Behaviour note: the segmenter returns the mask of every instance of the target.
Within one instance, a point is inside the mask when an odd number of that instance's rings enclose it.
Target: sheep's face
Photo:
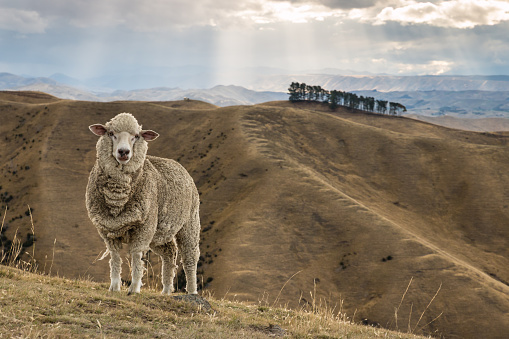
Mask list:
[[[128,132],[121,132],[117,133],[110,131],[106,134],[112,139],[113,145],[112,151],[112,155],[117,161],[117,162],[124,165],[128,163],[132,156],[134,143],[140,138],[140,134],[131,134]]]
[[[131,159],[135,149],[135,142],[141,142],[141,139],[148,141],[154,140],[159,136],[156,132],[149,130],[142,130],[138,133],[134,134],[126,131],[120,131],[120,132],[109,129],[105,126],[98,124],[96,125],[91,125],[89,128],[93,133],[99,136],[103,136],[111,139],[112,143],[112,152],[111,154],[119,164],[126,165]]]

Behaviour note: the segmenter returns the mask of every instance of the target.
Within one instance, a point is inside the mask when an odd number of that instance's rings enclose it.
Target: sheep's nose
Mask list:
[[[128,149],[119,149],[118,152],[121,157],[127,156],[130,152],[130,150]]]

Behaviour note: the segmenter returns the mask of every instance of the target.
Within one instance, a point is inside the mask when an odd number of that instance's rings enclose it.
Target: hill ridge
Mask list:
[[[306,166],[294,159],[288,156],[278,155],[276,151],[268,146],[268,140],[261,137],[253,129],[251,132],[252,139],[256,140],[257,148],[261,149],[261,155],[269,154],[269,158],[281,162],[293,162],[292,166],[286,164],[285,168],[309,174],[309,176],[306,180],[314,180],[319,182],[341,196],[345,200],[351,201],[353,206],[355,206],[359,211],[368,212],[377,217],[396,227],[410,236],[436,253],[441,255],[456,264],[478,274],[482,279],[487,281],[502,292],[509,294],[509,286],[505,283],[495,278],[491,275],[475,267],[471,264],[453,255],[423,236],[403,227],[396,222],[366,205],[360,201],[350,196],[321,175],[320,173]],[[356,124],[364,126],[362,123],[349,121],[336,116],[333,117],[352,124]],[[309,110],[310,114],[329,114],[327,113],[315,112]],[[389,131],[389,133],[394,133],[400,135],[405,134],[394,131]],[[244,124],[243,127],[254,127],[255,125]],[[481,145],[485,147],[496,147],[492,145]],[[369,128],[381,128],[374,126],[369,126]],[[448,127],[441,127],[446,129]]]

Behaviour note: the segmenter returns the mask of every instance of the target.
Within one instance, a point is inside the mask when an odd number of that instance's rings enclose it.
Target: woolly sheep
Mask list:
[[[196,273],[199,251],[200,222],[199,217],[199,195],[193,180],[187,171],[176,161],[147,155],[148,142],[160,136],[152,130],[142,130],[135,117],[128,113],[120,113],[104,125],[96,124],[89,127],[92,132],[100,137],[96,145],[97,157],[95,164],[90,174],[86,192],[86,204],[89,216],[107,247],[104,257],[110,254],[110,291],[121,291],[121,270],[122,260],[119,253],[123,243],[128,243],[131,257],[132,279],[128,294],[139,293],[142,285],[141,281],[144,271],[142,259],[143,254],[150,249],[162,258],[162,273],[163,295],[172,293],[176,267],[177,245],[181,252],[183,266],[187,282],[186,289],[189,294],[197,294]]]

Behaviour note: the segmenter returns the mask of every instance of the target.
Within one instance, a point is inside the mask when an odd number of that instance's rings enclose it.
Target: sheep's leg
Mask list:
[[[135,293],[139,293],[142,285],[142,279],[144,272],[144,268],[142,258],[143,252],[131,252],[131,267],[132,271],[131,278],[131,284],[128,291],[128,295]]]
[[[120,255],[119,252],[110,250],[110,262],[109,260],[110,268],[110,275],[111,283],[109,289],[111,291],[120,291],[121,287],[121,272],[122,260]]]
[[[199,241],[200,225],[197,211],[195,215],[189,223],[185,225],[177,234],[177,243],[182,253],[182,263],[186,278],[186,290],[188,294],[197,294],[197,279],[196,274],[200,251],[199,248]]]
[[[162,281],[163,287],[162,294],[171,294],[174,290],[174,285],[173,287],[174,282],[175,272],[177,267],[176,262],[178,250],[174,239],[173,241],[169,243],[167,247],[167,251],[162,257]]]
[[[153,249],[156,254],[160,255],[162,262],[162,281],[163,287],[162,294],[171,294],[174,290],[174,283],[175,271],[177,267],[176,262],[178,251],[175,239],[165,245],[159,246]]]
[[[162,294],[170,294],[174,292],[174,282],[175,272],[177,267],[176,262],[176,257],[172,259],[168,257],[162,257],[162,281],[163,287]]]

